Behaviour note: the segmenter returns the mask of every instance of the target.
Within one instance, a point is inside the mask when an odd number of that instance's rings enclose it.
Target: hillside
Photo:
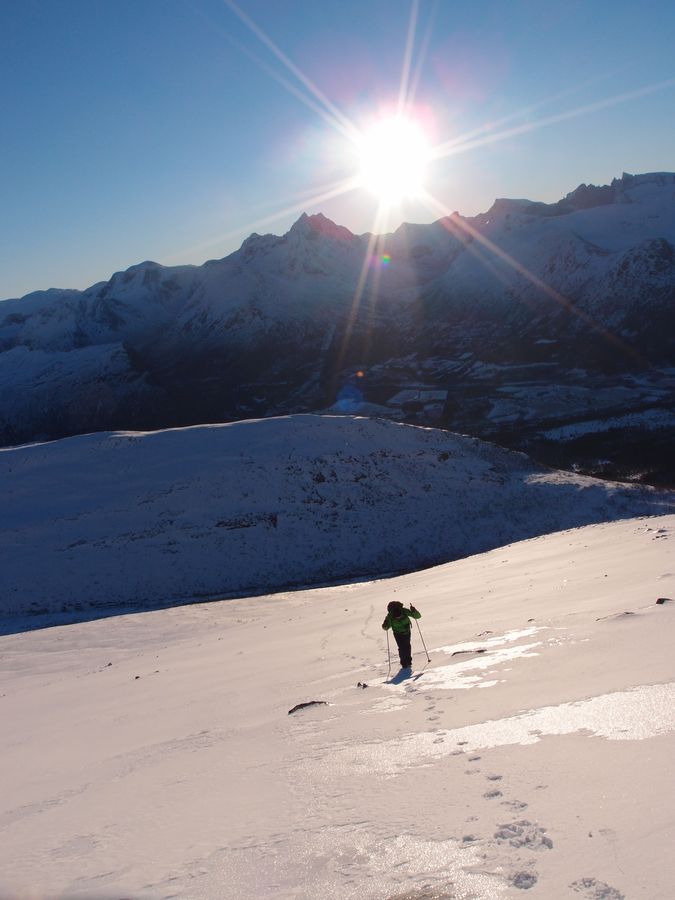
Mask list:
[[[674,602],[655,605],[657,597],[674,597],[673,550],[675,515],[661,518],[601,524],[545,536],[400,578],[121,616],[0,638],[1,715],[10,726],[0,732],[0,896],[15,898],[248,900],[259,897],[280,900],[493,900],[522,897],[592,900],[670,900],[675,879],[673,789],[675,750],[673,631]],[[387,649],[380,623],[391,597],[419,606],[429,665],[415,631],[414,677],[387,682]],[[327,703],[287,715],[294,706],[313,699]]]
[[[675,494],[597,480],[542,468],[524,456],[464,436],[370,419],[306,415],[146,433],[103,433],[0,451],[0,490],[4,498],[0,537],[3,590],[0,611],[5,621],[21,616],[152,607],[226,595],[252,593],[408,571],[481,552],[516,540],[596,522],[675,511]]]

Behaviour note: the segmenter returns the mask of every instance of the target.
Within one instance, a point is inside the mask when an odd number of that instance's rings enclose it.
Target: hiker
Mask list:
[[[383,630],[391,628],[398,647],[401,668],[411,668],[412,664],[411,637],[411,628],[410,617],[417,619],[421,618],[421,614],[412,604],[407,610],[400,601],[390,601],[387,607],[388,613],[382,625]]]

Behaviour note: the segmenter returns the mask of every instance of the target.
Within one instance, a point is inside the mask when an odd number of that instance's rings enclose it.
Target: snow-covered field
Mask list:
[[[4,499],[0,527],[0,561],[3,579],[0,618],[79,611],[164,605],[239,593],[265,593],[276,589],[408,571],[561,529],[634,516],[675,513],[675,493],[611,483],[543,468],[524,456],[460,435],[369,419],[307,415],[146,433],[106,433],[0,450],[0,491]]]
[[[663,428],[675,428],[675,412],[665,409],[650,409],[642,412],[632,413],[601,419],[580,422],[547,430],[541,432],[542,436],[555,440],[570,440],[585,435],[606,431],[610,429],[641,428],[657,430]]]
[[[497,424],[513,421],[524,421],[535,422],[543,420],[555,409],[555,415],[561,417],[586,416],[590,413],[600,414],[605,409],[614,410],[635,401],[636,393],[634,386],[619,385],[604,389],[597,386],[546,384],[535,385],[507,385],[497,389],[488,418]]]
[[[214,898],[369,898],[405,900],[514,897],[671,900],[675,881],[675,709],[674,602],[656,605],[657,597],[675,597],[675,515],[596,525],[544,536],[428,570],[393,579],[154,611],[0,637],[0,897],[13,898]],[[392,597],[418,606],[430,664],[414,631],[414,677],[387,682],[387,650],[381,620]],[[327,702],[287,715],[293,705],[313,700]]]

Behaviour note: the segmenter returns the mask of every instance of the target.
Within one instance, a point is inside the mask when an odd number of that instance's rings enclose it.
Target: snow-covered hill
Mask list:
[[[675,494],[600,481],[539,467],[528,458],[461,435],[368,419],[307,415],[147,433],[97,434],[0,451],[0,491],[3,497],[0,544],[3,587],[0,610],[4,618],[22,615],[176,603],[226,594],[251,593],[411,570],[493,548],[516,540],[589,523],[675,511]]]
[[[394,579],[129,615],[0,638],[0,831],[0,896],[7,898],[180,900],[495,900],[525,896],[542,900],[671,900],[674,880],[675,680],[673,645],[675,602],[656,604],[658,597],[675,597],[675,515],[661,518],[600,524],[529,540],[444,566]],[[422,610],[421,630],[432,661],[428,664],[416,629],[413,677],[387,679],[386,638],[379,624],[392,597]],[[93,459],[116,454],[111,444],[90,449]],[[313,700],[327,703],[287,714],[295,705]],[[66,517],[83,508],[76,497]]]
[[[393,416],[410,415],[389,402],[410,387],[460,393],[479,405],[468,412],[436,402],[426,421],[479,433],[490,401],[504,384],[485,380],[485,365],[510,368],[513,381],[533,380],[554,386],[581,379],[594,390],[593,379],[675,364],[675,174],[624,175],[604,188],[583,185],[556,204],[499,199],[487,213],[470,219],[456,214],[429,225],[407,225],[373,243],[368,235],[356,236],[322,216],[302,216],[284,237],[252,235],[234,255],[199,266],[165,267],[146,261],[82,292],[50,290],[0,304],[0,442],[9,443],[114,428],[152,428],[326,409],[356,369],[366,370],[361,401],[377,404]],[[632,412],[654,404],[653,385],[633,384]],[[550,416],[568,425],[580,411],[556,406],[560,392],[553,389]],[[514,421],[527,419],[527,410],[517,410]]]

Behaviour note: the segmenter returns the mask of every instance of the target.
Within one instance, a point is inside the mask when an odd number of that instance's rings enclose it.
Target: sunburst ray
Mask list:
[[[354,124],[311,80],[272,40],[261,27],[256,24],[238,5],[234,0],[222,0],[240,20],[304,86],[323,106],[329,115],[329,119],[334,127],[350,139],[354,140],[358,138],[359,130]]]
[[[367,282],[374,259],[377,254],[376,248],[382,245],[383,236],[380,232],[384,226],[386,214],[385,208],[380,204],[376,210],[371,231],[368,237],[368,241],[355,290],[352,299],[339,349],[333,367],[333,391],[336,387],[335,382],[343,367],[351,339],[355,323],[359,313]]]
[[[418,88],[424,64],[427,56],[438,8],[438,0],[435,1],[430,14],[427,20],[427,24],[418,54],[414,70],[408,88],[406,114],[414,103]]]
[[[408,92],[412,58],[414,47],[419,8],[419,0],[412,0],[406,43],[403,58],[403,62],[397,108],[397,115],[401,116],[405,114],[408,101]]]
[[[464,140],[461,144],[454,139],[431,149],[431,158],[435,160],[466,152],[473,149],[497,142],[597,111],[615,106],[619,104],[670,88],[675,87],[675,79],[669,79],[637,89],[590,103],[567,111],[545,117],[536,121],[527,123],[495,133],[490,133],[475,140]]]

